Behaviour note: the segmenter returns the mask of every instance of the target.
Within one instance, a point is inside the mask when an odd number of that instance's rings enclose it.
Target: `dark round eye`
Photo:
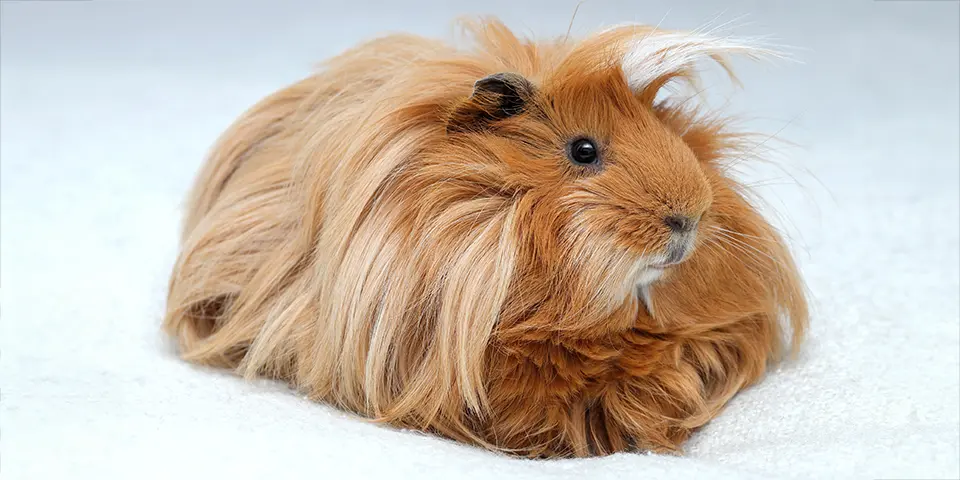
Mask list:
[[[583,138],[573,141],[570,145],[568,154],[571,161],[576,164],[581,165],[592,165],[597,163],[599,157],[598,156],[597,148],[591,140]]]

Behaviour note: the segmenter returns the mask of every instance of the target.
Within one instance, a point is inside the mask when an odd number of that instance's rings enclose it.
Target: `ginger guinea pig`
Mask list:
[[[667,83],[693,79],[695,61],[722,61],[730,54],[760,55],[766,51],[734,40],[634,26],[615,27],[578,42],[564,38],[542,43],[520,38],[494,20],[468,24],[474,43],[468,50],[413,36],[390,36],[361,45],[327,62],[322,71],[266,98],[244,114],[220,139],[198,177],[189,200],[180,254],[171,279],[164,325],[187,361],[231,369],[246,377],[263,376],[284,379],[314,399],[369,418],[513,454],[534,457],[589,456],[628,450],[677,451],[691,433],[714,417],[734,394],[759,379],[785,349],[782,322],[788,320],[796,348],[808,321],[804,290],[793,261],[780,236],[745,198],[745,188],[727,174],[723,162],[739,154],[744,137],[685,101],[658,95]]]

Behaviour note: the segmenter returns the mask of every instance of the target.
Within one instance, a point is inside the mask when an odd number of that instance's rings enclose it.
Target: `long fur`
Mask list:
[[[395,35],[366,43],[327,62],[321,72],[268,97],[244,114],[219,140],[197,180],[188,203],[181,252],[172,275],[164,326],[188,361],[232,369],[246,377],[264,376],[284,379],[319,401],[383,422],[426,431],[512,454],[539,457],[598,455],[633,449],[676,452],[693,430],[712,419],[735,393],[758,380],[784,350],[783,320],[789,319],[795,348],[808,320],[803,288],[785,243],[746,199],[744,188],[725,174],[724,161],[738,156],[745,138],[685,102],[653,102],[658,90],[673,77],[693,77],[692,60],[743,51],[740,44],[634,26],[613,28],[578,43],[564,39],[539,43],[517,37],[498,21],[467,23],[474,45],[466,50],[419,37]],[[470,98],[476,80],[497,72],[517,72],[538,88],[530,110],[499,122],[496,130],[449,132],[446,126]],[[702,214],[693,256],[655,280],[643,266],[665,247],[669,233],[660,217],[674,209]],[[593,174],[578,170],[563,157],[565,141],[583,133],[604,141],[606,170]]]

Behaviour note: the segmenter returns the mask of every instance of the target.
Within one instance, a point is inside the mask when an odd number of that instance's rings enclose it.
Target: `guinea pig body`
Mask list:
[[[477,48],[466,51],[419,37],[393,36],[367,43],[328,62],[323,71],[272,95],[244,114],[220,139],[199,176],[189,199],[180,254],[172,276],[164,325],[188,361],[286,380],[319,401],[374,419],[520,455],[545,457],[597,455],[633,449],[675,451],[695,428],[712,419],[736,392],[758,380],[783,349],[782,318],[790,318],[795,347],[808,319],[802,286],[791,258],[777,233],[744,198],[744,189],[726,173],[723,161],[736,153],[741,139],[715,117],[704,117],[686,102],[654,101],[665,83],[689,78],[695,59],[756,51],[743,44],[634,26],[614,28],[577,43],[563,39],[538,43],[517,38],[503,24],[491,21],[471,25]]]

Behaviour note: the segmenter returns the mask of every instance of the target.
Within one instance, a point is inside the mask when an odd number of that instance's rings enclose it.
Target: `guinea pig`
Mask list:
[[[518,37],[496,19],[466,23],[472,44],[459,46],[415,36],[394,35],[367,42],[328,61],[319,72],[268,97],[243,114],[221,137],[201,170],[188,200],[180,251],[170,282],[164,325],[186,361],[230,369],[247,378],[260,376],[284,380],[313,399],[379,422],[430,433],[509,454],[539,458],[601,455],[624,451],[678,452],[691,433],[715,417],[735,394],[760,379],[768,367],[798,348],[808,319],[805,289],[784,240],[751,203],[748,190],[729,174],[729,164],[753,146],[724,117],[669,93],[676,82],[695,81],[700,60],[726,67],[730,55],[763,56],[770,52],[747,41],[633,25],[614,27],[578,41],[566,38],[538,41]]]

